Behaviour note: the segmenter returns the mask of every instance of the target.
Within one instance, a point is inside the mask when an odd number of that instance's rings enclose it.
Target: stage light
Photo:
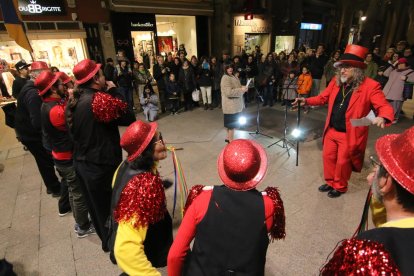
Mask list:
[[[291,135],[296,139],[300,137],[302,133],[302,132],[299,128],[295,128],[292,132]]]
[[[242,126],[246,124],[247,122],[247,120],[245,116],[240,116],[238,120],[239,124]]]

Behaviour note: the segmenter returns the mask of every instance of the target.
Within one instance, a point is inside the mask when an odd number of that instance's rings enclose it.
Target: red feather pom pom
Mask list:
[[[378,276],[382,275],[393,276],[401,275],[396,265],[388,252],[383,245],[377,242],[367,240],[349,239],[343,242],[336,250],[331,260],[321,269],[321,275],[350,275],[373,276]]]
[[[201,185],[196,185],[192,187],[187,198],[187,200],[184,209],[184,216],[185,214],[185,213],[189,207],[198,195],[201,194],[202,191],[205,186]]]
[[[272,240],[277,239],[284,239],[286,235],[285,228],[285,214],[283,202],[280,196],[280,194],[277,188],[273,187],[268,187],[265,189],[265,193],[266,191],[268,197],[272,200],[274,207],[273,221],[273,225],[270,231],[270,236]]]
[[[121,100],[106,93],[102,92],[95,92],[92,103],[92,109],[94,116],[98,121],[102,122],[107,123],[119,118],[125,112],[127,108],[127,104]]]
[[[166,199],[163,185],[160,177],[150,172],[146,172],[137,175],[132,178],[125,187],[121,194],[118,205],[114,213],[114,217],[117,222],[124,221],[130,221],[131,219],[135,219],[134,223],[134,227],[138,228],[142,226],[146,227],[150,224],[154,224],[164,218],[165,213],[167,212],[166,205]]]

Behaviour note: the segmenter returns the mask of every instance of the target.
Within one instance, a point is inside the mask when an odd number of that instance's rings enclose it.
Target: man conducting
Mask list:
[[[352,171],[361,172],[368,135],[368,126],[363,126],[355,127],[351,125],[350,119],[358,119],[367,116],[372,108],[377,116],[372,123],[382,128],[387,125],[390,125],[393,120],[393,110],[390,104],[386,100],[378,82],[364,76],[364,69],[367,65],[363,62],[369,49],[356,45],[348,45],[339,61],[333,65],[338,68],[336,77],[331,81],[326,89],[318,96],[307,98],[297,98],[293,104],[295,106],[300,102],[301,106],[307,105],[315,106],[328,104],[328,113],[324,129],[323,140],[323,160],[325,184],[319,187],[319,192],[328,192],[328,197],[335,198],[346,192],[348,188],[348,184]]]

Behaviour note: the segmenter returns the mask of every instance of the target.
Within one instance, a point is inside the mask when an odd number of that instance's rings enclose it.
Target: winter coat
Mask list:
[[[351,124],[350,119],[358,119],[367,116],[371,109],[374,109],[375,113],[386,120],[386,126],[390,125],[394,118],[394,112],[392,106],[387,102],[381,89],[379,83],[369,78],[366,78],[357,89],[353,91],[345,116],[346,132],[346,137],[348,144],[348,150],[351,159],[353,171],[360,172],[363,165],[364,155],[367,143],[369,126],[353,127]],[[340,88],[336,83],[336,77],[329,84],[327,88],[318,96],[312,97],[306,99],[306,104],[311,105],[323,105],[328,104],[328,112],[324,129],[323,140],[324,144],[325,135],[329,127],[333,108],[336,97],[338,95]]]
[[[224,74],[221,80],[221,84],[222,108],[224,114],[233,114],[241,112],[243,109],[243,97],[242,86],[238,78],[234,76],[230,76],[226,74]]]
[[[327,82],[330,82],[335,75],[336,73],[336,68],[334,67],[334,63],[337,61],[332,58],[331,58],[326,64],[324,68],[324,72]]]
[[[325,55],[321,55],[318,57],[314,56],[310,57],[309,60],[310,71],[313,79],[321,79],[324,71],[324,68],[326,64],[328,61],[328,57]]]
[[[133,74],[135,82],[138,85],[145,85],[148,83],[152,82],[153,78],[148,70],[145,69],[144,73],[139,72],[141,71],[135,70],[134,69]]]
[[[257,76],[258,74],[258,69],[257,65],[253,60],[251,64],[247,63],[245,66],[246,76],[248,78],[253,78]]]
[[[391,66],[384,71],[384,76],[389,77],[389,78],[383,90],[385,96],[387,100],[402,101],[404,101],[403,97],[403,93],[404,85],[405,81],[400,79],[402,76],[406,76],[407,74],[407,81],[410,82],[414,82],[414,75],[413,70],[409,67],[402,71],[397,69],[393,69],[395,68]]]
[[[133,79],[132,72],[128,65],[124,68],[119,67],[121,66],[116,66],[115,75],[115,79],[119,87],[132,87],[132,81]]]
[[[306,74],[301,74],[298,78],[298,88],[297,90],[298,94],[304,95],[308,95],[310,92],[312,85],[312,78],[310,74],[308,73]]]
[[[219,90],[220,88],[221,79],[223,75],[223,65],[219,63],[215,63],[217,64],[211,64],[211,70],[213,74],[213,83],[212,90]]]
[[[172,98],[179,98],[181,89],[177,81],[171,82],[173,81],[168,80],[166,83],[166,87],[167,97],[171,99]],[[173,94],[176,93],[175,95]]]
[[[164,90],[165,88],[165,80],[167,72],[165,70],[165,73],[162,73],[162,70],[165,68],[163,64],[158,64],[158,63],[153,66],[153,74],[155,81],[156,79],[158,89],[160,90]]]
[[[212,85],[212,73],[210,69],[200,69],[199,80],[198,78],[198,83],[200,87],[211,87]]]
[[[374,79],[376,77],[378,69],[378,65],[374,62],[372,61],[368,63],[367,62],[367,67],[364,72],[365,76]]]
[[[184,70],[182,67],[180,70],[179,77],[178,81],[180,85],[181,88],[183,89],[184,93],[189,93],[195,90],[196,88],[196,81],[194,73],[190,66],[188,68]]]

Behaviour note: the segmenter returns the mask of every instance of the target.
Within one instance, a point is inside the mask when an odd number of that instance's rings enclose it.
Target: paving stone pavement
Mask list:
[[[287,275],[318,275],[319,269],[335,246],[342,239],[351,236],[357,227],[368,188],[365,179],[369,171],[368,158],[362,173],[352,175],[349,192],[337,199],[331,199],[316,189],[323,182],[321,156],[321,140],[318,135],[321,131],[326,114],[326,109],[322,108],[303,116],[301,126],[307,130],[308,142],[300,143],[299,166],[295,166],[296,153],[292,148],[290,158],[284,149],[277,146],[266,148],[269,158],[269,168],[265,181],[257,188],[262,189],[268,186],[276,186],[280,189],[285,206],[287,229],[286,240],[272,242],[269,246],[266,267],[266,276]],[[4,114],[0,114],[0,162],[6,166],[0,177],[0,257],[12,262],[18,275],[118,275],[122,272],[109,261],[108,255],[101,251],[97,235],[78,240],[73,230],[74,222],[72,215],[58,217],[57,200],[47,195],[33,157],[29,153],[24,151],[21,145],[15,138],[14,131],[4,125]],[[216,161],[220,150],[224,147],[225,131],[223,127],[221,110],[207,111],[198,109],[174,116],[163,116],[158,122],[166,143],[184,149],[177,152],[182,164],[189,187],[196,184],[216,185],[221,183],[217,174]],[[256,110],[254,104],[245,111],[249,123],[244,130],[235,132],[238,138],[255,139],[265,147],[279,139],[283,133],[283,110],[279,105],[272,108],[261,108],[261,131],[274,137],[274,139],[248,134],[255,129]],[[373,146],[376,138],[387,133],[399,133],[413,124],[412,120],[404,119],[399,123],[383,130],[371,127],[366,157],[373,153]],[[173,168],[171,157],[161,162],[160,172],[163,177],[173,179]],[[169,211],[172,211],[173,189],[166,190]],[[289,132],[295,124],[294,114],[289,113]],[[177,212],[174,219],[175,231],[179,225],[180,217]],[[165,268],[159,270],[166,276]],[[142,113],[137,116],[142,119]]]

